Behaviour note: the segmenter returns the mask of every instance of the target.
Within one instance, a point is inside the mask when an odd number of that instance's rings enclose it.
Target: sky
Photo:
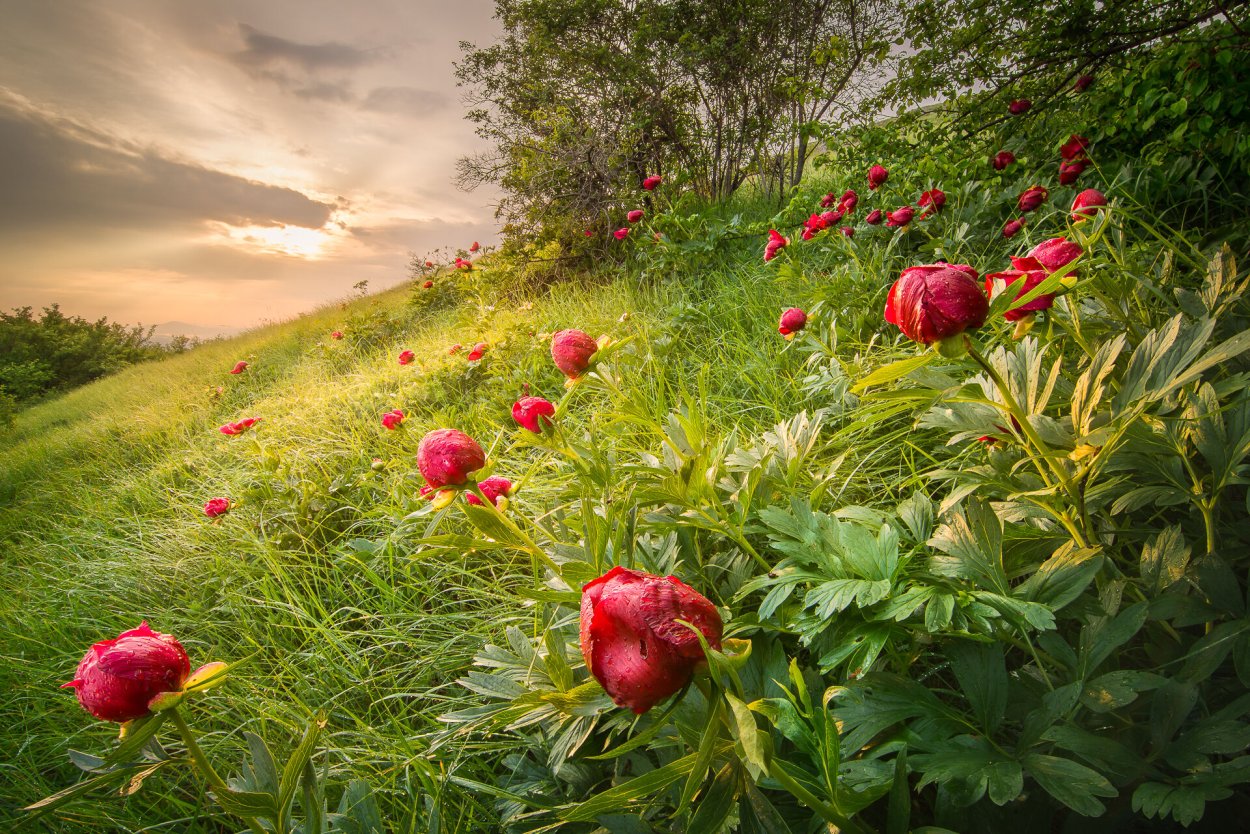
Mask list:
[[[461,40],[488,44],[499,30],[490,0],[321,2],[317,0],[213,0],[0,0],[0,263],[0,309],[58,303],[66,314],[148,325],[177,320],[201,326],[238,328],[288,318],[346,296],[361,279],[374,291],[405,281],[410,254],[494,242],[493,191],[460,192],[452,183],[457,158],[484,148],[463,116],[462,95],[453,74]]]

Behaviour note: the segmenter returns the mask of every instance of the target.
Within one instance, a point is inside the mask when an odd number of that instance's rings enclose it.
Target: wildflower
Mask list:
[[[1040,185],[1034,185],[1023,192],[1018,199],[1018,206],[1021,211],[1026,212],[1033,211],[1048,199],[1048,190]]]
[[[468,251],[471,253],[475,253],[479,251],[480,247],[480,243],[476,241],[471,244]]]
[[[881,223],[885,216],[883,212],[878,209],[873,209],[865,218],[865,223],[872,225],[877,225]]]
[[[639,222],[644,218],[644,212],[640,208],[627,213],[627,220],[631,225]]]
[[[1083,249],[1077,244],[1062,237],[1055,237],[1039,243],[1024,257],[1013,257],[1012,262],[1017,269],[1026,271],[1039,268],[1044,269],[1047,274],[1055,272],[1064,267],[1083,254]]]
[[[1061,185],[1072,185],[1085,168],[1086,164],[1084,160],[1076,160],[1071,162],[1061,162],[1059,170],[1059,181]]]
[[[556,366],[570,379],[578,379],[588,368],[592,358],[599,348],[597,342],[582,330],[566,329],[553,334],[550,352]]]
[[[87,712],[98,719],[120,723],[145,716],[150,712],[149,705],[157,695],[180,690],[190,674],[189,658],[183,647],[173,636],[152,631],[145,621],[139,627],[122,633],[116,638],[95,643],[87,652],[78,666],[74,679],[61,688],[73,688],[80,704]]]
[[[404,412],[398,408],[385,413],[381,416],[381,422],[384,427],[389,430],[396,430],[402,423],[405,418]]]
[[[1027,99],[1020,99],[1011,101],[1008,107],[1009,112],[1013,115],[1020,115],[1026,112],[1031,108],[1032,104],[1031,100]]]
[[[1079,77],[1072,88],[1075,93],[1083,93],[1092,83],[1094,79],[1092,75],[1087,74]]]
[[[249,363],[245,361],[239,361],[229,373],[235,375],[241,374],[249,365]]]
[[[630,231],[628,227],[623,227],[613,232],[615,239],[619,241],[624,240],[628,236]]]
[[[914,216],[914,210],[909,206],[903,206],[888,214],[886,222],[886,226],[893,227],[904,226],[911,222]]]
[[[458,353],[462,348],[462,344],[456,343],[449,348],[448,353],[450,355],[454,355]]]
[[[869,170],[867,176],[870,190],[875,190],[888,181],[889,174],[889,170],[878,164],[874,164]]]
[[[926,219],[933,214],[939,212],[944,207],[946,200],[946,195],[939,189],[932,189],[922,194],[917,204],[920,207],[926,209],[919,219]]]
[[[344,335],[341,331],[335,330],[330,334],[330,338],[334,340],[339,340],[343,339]]]
[[[477,342],[466,356],[467,361],[474,362],[479,361],[487,351],[489,347],[488,343],[484,342]]]
[[[512,488],[511,482],[507,479],[495,475],[478,483],[478,487],[481,491],[496,507],[500,507],[501,499],[504,503]],[[482,502],[477,495],[471,492],[466,492],[465,497],[468,503],[481,506]]]
[[[657,187],[662,184],[663,180],[661,176],[657,175],[650,175],[643,180],[642,186],[643,190],[652,191]]]
[[[515,421],[522,427],[533,433],[537,434],[541,432],[541,425],[551,426],[552,422],[549,418],[555,415],[555,407],[551,402],[541,397],[526,396],[515,402],[512,408],[512,415]]]
[[[999,171],[1003,170],[1016,161],[1014,155],[1011,151],[1005,150],[1001,150],[993,156],[992,164],[994,169]]]
[[[767,262],[775,258],[779,250],[788,246],[789,240],[774,229],[769,229],[769,240],[765,248],[764,261]]]
[[[235,422],[228,423],[219,427],[219,432],[225,435],[234,436],[241,434],[263,419],[259,417],[251,417]]]
[[[833,193],[827,193],[822,198],[820,202],[820,207],[827,209],[834,205],[835,199],[836,199]]]
[[[1023,218],[1009,220],[1004,226],[1002,232],[1002,236],[1009,239],[1017,235],[1025,225],[1025,219]]]
[[[1095,216],[1099,207],[1108,205],[1107,199],[1102,192],[1091,188],[1080,192],[1074,200],[1070,215],[1073,222],[1080,222],[1086,218]]]
[[[994,279],[1002,279],[1009,288],[1016,282],[1023,279],[1023,283],[1015,296],[1017,300],[1038,286],[1047,276],[1045,269],[1014,269],[1006,271],[987,274],[985,278],[985,288],[988,295],[993,293]],[[1004,318],[1009,321],[1018,321],[1037,311],[1048,309],[1053,305],[1054,294],[1041,294],[1026,304],[1004,312]]]
[[[840,198],[838,205],[838,210],[844,214],[853,212],[858,202],[858,194],[852,189],[847,189]]]
[[[477,442],[466,434],[454,429],[439,429],[427,433],[420,442],[417,454],[418,468],[430,487],[437,489],[445,486],[463,484],[471,474],[485,466],[485,453]]]
[[[698,636],[677,620],[688,622],[697,629],[712,648],[720,649],[723,624],[714,604],[673,576],[661,577],[618,566],[583,587],[580,623],[580,644],[587,668],[619,707],[627,707],[640,715],[687,684],[704,655]]]
[[[398,364],[405,366],[412,363],[415,359],[415,353],[410,350],[404,350],[398,355]]]
[[[1061,146],[1060,151],[1063,160],[1070,161],[1086,158],[1089,144],[1089,140],[1085,137],[1077,134],[1071,134],[1066,142]]]
[[[595,234],[594,233],[591,229],[587,228],[586,230],[585,228],[584,233],[583,233],[585,237],[591,237]]]
[[[782,313],[779,321],[778,332],[788,340],[792,338],[794,334],[804,329],[807,322],[807,315],[801,308],[789,308]]]
[[[203,509],[204,514],[209,518],[216,518],[227,513],[231,508],[231,504],[229,499],[224,497],[215,497],[206,502]]]
[[[885,321],[897,325],[908,338],[926,345],[936,341],[946,339],[982,325],[988,312],[988,301],[977,282],[978,273],[968,265],[954,265],[941,262],[936,264],[910,267],[904,270],[889,291],[885,312]]]
[[[840,230],[843,235],[848,238],[852,238],[855,232],[854,228],[850,226],[842,226]]]
[[[425,262],[425,266],[428,268],[432,268],[436,265],[435,264],[432,260],[427,259]]]

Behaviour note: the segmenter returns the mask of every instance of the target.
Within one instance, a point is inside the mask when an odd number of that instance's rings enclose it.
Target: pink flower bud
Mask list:
[[[478,485],[483,494],[497,507],[500,498],[508,495],[512,487],[511,482],[505,478],[494,476],[481,481]],[[481,506],[482,502],[477,495],[466,491],[465,497],[469,504]]]
[[[637,209],[627,213],[627,219],[629,223],[634,224],[640,222],[644,216],[643,210]]]
[[[458,353],[462,348],[462,344],[457,343],[449,348],[448,353],[450,355],[454,355]]]
[[[229,373],[235,375],[241,374],[249,365],[249,363],[245,361],[239,361]]]
[[[1073,222],[1080,222],[1086,218],[1095,216],[1099,207],[1108,205],[1107,199],[1100,191],[1091,188],[1080,192],[1074,200],[1071,211],[1071,218]]]
[[[1032,104],[1031,100],[1027,99],[1020,99],[1011,101],[1008,107],[1009,112],[1013,115],[1020,115],[1026,112],[1031,108]]]
[[[1056,237],[1039,243],[1023,258],[1012,257],[1013,265],[1019,270],[1044,269],[1047,274],[1057,271],[1070,263],[1084,253],[1083,249],[1077,244],[1060,237]]]
[[[179,691],[190,673],[190,661],[181,644],[170,635],[153,632],[145,621],[137,628],[124,632],[115,639],[96,642],[81,660],[73,680],[61,688],[73,688],[80,704],[86,711],[98,719],[120,723],[145,716],[150,712],[148,704],[159,694]]]
[[[913,220],[915,214],[914,209],[909,206],[903,206],[890,213],[887,217],[886,225],[890,227],[896,227],[905,226]]]
[[[480,248],[480,243],[476,241],[471,244],[468,251],[471,253],[476,253]]]
[[[432,268],[436,265],[435,264],[432,260],[427,259],[425,262],[425,266],[428,268]]]
[[[423,289],[431,289],[434,285],[432,280],[427,280],[422,285]]]
[[[1013,237],[1020,232],[1025,225],[1025,218],[1009,220],[1003,227],[1002,236],[1009,239]]]
[[[230,508],[230,499],[223,497],[210,498],[205,504],[203,510],[204,514],[209,518],[216,518],[229,512]]]
[[[341,331],[335,330],[329,335],[334,340],[339,340],[343,339],[344,335]]]
[[[789,308],[782,313],[780,318],[778,331],[781,335],[786,336],[800,331],[805,328],[807,321],[807,315],[801,308]]]
[[[229,436],[235,436],[241,434],[262,420],[264,418],[256,417],[251,417],[235,422],[228,423],[219,427],[219,432]]]
[[[833,193],[827,193],[822,198],[820,202],[820,208],[829,208],[834,205],[835,197]]]
[[[479,444],[465,433],[453,429],[439,429],[427,433],[420,442],[417,454],[418,467],[430,487],[437,489],[445,486],[463,484],[471,474],[485,465],[485,454]]]
[[[487,351],[489,347],[488,343],[484,342],[479,342],[474,345],[470,352],[466,355],[466,360],[472,362],[479,361]]]
[[[643,181],[642,186],[644,190],[651,191],[660,185],[663,181],[662,177],[658,175],[652,175],[647,177]]]
[[[899,327],[908,338],[924,344],[947,338],[982,325],[988,312],[988,301],[977,282],[978,273],[968,265],[954,265],[941,263],[910,267],[904,270],[889,291],[885,312],[885,320]]]
[[[415,353],[410,350],[403,350],[398,357],[398,363],[405,366],[412,363],[415,359]]]
[[[512,408],[512,416],[519,425],[531,432],[537,434],[541,431],[540,421],[548,427],[553,423],[549,418],[554,416],[555,408],[553,404],[544,398],[531,396],[523,398],[515,402]]]
[[[858,194],[852,189],[847,189],[840,198],[838,205],[839,211],[844,214],[853,212],[858,202]]]
[[[629,234],[629,228],[624,227],[612,232],[615,239],[619,241],[626,239]]]
[[[769,240],[765,248],[764,261],[767,262],[775,258],[778,251],[783,248],[789,245],[789,240],[774,229],[770,229],[769,234]]]
[[[1021,211],[1026,212],[1033,211],[1047,200],[1049,193],[1047,189],[1039,185],[1035,185],[1027,189],[1018,197],[1018,206]]]
[[[870,190],[875,190],[888,181],[889,171],[878,163],[869,169],[867,176]]]
[[[1069,161],[1086,158],[1089,141],[1086,137],[1076,134],[1071,134],[1068,140],[1061,146],[1060,151],[1062,159]]]
[[[1086,167],[1085,161],[1080,160],[1069,162],[1061,162],[1059,170],[1059,181],[1061,185],[1070,185],[1075,182],[1078,177]]]
[[[840,230],[843,235],[848,238],[852,238],[855,232],[854,228],[850,226],[842,226]]]
[[[687,684],[704,656],[698,637],[678,620],[688,622],[698,630],[712,648],[720,649],[723,626],[719,613],[711,602],[673,576],[661,577],[618,566],[584,586],[581,603],[580,644],[587,668],[617,705],[629,708],[640,715]]]
[[[384,427],[389,430],[396,430],[404,420],[405,416],[403,411],[399,409],[395,409],[386,413],[381,416],[381,422]]]
[[[550,352],[555,365],[570,379],[578,379],[588,368],[592,358],[599,348],[596,341],[582,330],[566,329],[553,334]]]
[[[1092,83],[1094,79],[1092,75],[1087,74],[1079,77],[1072,88],[1075,93],[1083,93]]]
[[[885,216],[883,212],[878,209],[873,209],[865,218],[865,223],[872,225],[877,225],[881,223]]]
[[[995,170],[1001,171],[1016,161],[1014,155],[1011,151],[1005,150],[1000,150],[994,157],[992,163]]]

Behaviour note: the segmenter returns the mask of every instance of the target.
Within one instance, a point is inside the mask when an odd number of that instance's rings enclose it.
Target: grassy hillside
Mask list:
[[[117,728],[88,718],[61,685],[89,644],[146,621],[181,640],[196,664],[242,661],[227,684],[190,708],[212,758],[234,772],[249,730],[288,750],[316,709],[329,716],[314,762],[326,771],[331,808],[350,779],[368,781],[394,831],[564,830],[582,832],[816,830],[817,817],[855,816],[862,831],[937,825],[960,830],[1086,830],[1130,830],[1145,817],[1196,820],[1218,826],[1244,812],[1245,697],[1245,460],[1250,413],[1245,272],[1227,243],[1244,248],[1245,232],[1223,224],[1236,189],[1159,207],[1176,169],[1097,152],[1078,185],[1055,184],[1056,151],[1070,133],[1045,124],[1006,138],[1019,161],[1000,173],[979,157],[931,159],[905,143],[866,145],[829,163],[783,208],[748,199],[708,210],[674,192],[619,248],[620,261],[555,284],[500,260],[315,313],[120,374],[23,413],[0,458],[0,722],[0,819],[80,778],[66,752],[106,750]],[[613,706],[582,665],[577,628],[579,587],[616,564],[678,575],[709,598],[752,652],[639,719]],[[992,274],[1056,235],[1080,245],[1079,260],[1045,279],[1055,302],[1027,329],[1003,318],[1014,296],[997,287],[976,356],[939,357],[881,321],[888,289],[904,268],[947,261]],[[189,776],[160,772],[132,796],[68,805],[36,823],[51,831],[235,831]],[[504,516],[426,501],[414,456],[423,433],[448,426],[472,434],[514,489]],[[590,377],[569,388],[548,355],[550,332],[573,327],[614,340]],[[861,190],[848,238],[835,227],[800,242],[798,232],[826,191]],[[948,198],[941,212],[898,228],[864,222],[872,209],[894,210],[938,186]],[[536,436],[515,427],[509,409],[526,393],[558,401],[557,432]],[[1012,240],[1000,233],[1024,190],[1046,182],[1050,196]],[[1068,213],[1077,191],[1103,190],[1111,206],[1077,226]],[[777,334],[778,314],[797,305],[812,317],[793,342]],[[865,153],[891,168],[889,183],[871,193],[864,185]],[[772,263],[761,260],[770,227],[792,238]],[[245,417],[263,418],[250,432],[228,438],[217,427]],[[218,495],[237,505],[214,522],[201,509]],[[408,415],[397,432],[379,422],[394,407]],[[464,356],[479,341],[490,346],[478,363]]]

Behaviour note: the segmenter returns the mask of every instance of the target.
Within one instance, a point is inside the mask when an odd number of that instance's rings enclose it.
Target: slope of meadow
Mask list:
[[[211,757],[234,772],[250,730],[287,750],[317,709],[328,725],[315,755],[332,808],[349,779],[367,781],[394,831],[568,830],[578,832],[852,830],[1087,830],[1130,830],[1143,821],[1222,825],[1246,809],[1250,632],[1246,627],[1246,454],[1250,449],[1244,241],[1228,207],[1245,199],[1232,171],[1204,162],[1100,156],[1097,136],[1078,184],[1054,182],[1070,129],[1042,121],[1001,139],[1017,162],[998,172],[980,155],[934,159],[897,137],[832,158],[784,209],[747,198],[713,209],[664,191],[615,264],[553,284],[499,258],[300,318],[125,372],[23,413],[0,461],[0,691],[0,817],[76,781],[68,750],[107,750],[116,728],[88,719],[61,685],[89,644],[146,621],[183,641],[194,663],[241,660],[228,683],[189,708]],[[578,646],[578,588],[615,564],[679,576],[718,605],[735,649],[678,699],[639,718],[615,707],[585,670]],[[1005,318],[1015,296],[997,285],[975,354],[948,357],[921,348],[881,320],[888,290],[904,268],[944,261],[992,274],[1056,236],[1080,247],[1077,258],[1046,273],[1041,291],[1057,296],[1028,328]],[[55,831],[235,831],[190,775],[160,772],[131,797],[67,804],[37,823]],[[514,488],[503,514],[427,502],[413,455],[424,432],[449,426],[471,434]],[[550,332],[573,327],[613,340],[586,379],[568,389],[548,354]],[[558,401],[557,431],[536,436],[515,427],[510,406],[527,393]],[[865,223],[872,209],[892,211],[936,187],[947,197],[941,211],[898,227]],[[861,192],[842,224],[798,240],[824,193]],[[1014,239],[1001,236],[1024,191],[1040,182],[1050,192]],[[1098,187],[1111,204],[1079,224],[1069,213],[1076,193]],[[778,314],[793,305],[811,315],[793,342],[777,335]],[[770,227],[791,237],[770,263],[761,260]],[[890,168],[889,182],[870,192],[864,181],[870,161]],[[212,522],[201,509],[215,495],[236,505]],[[262,421],[231,438],[216,427],[249,416]],[[394,407],[407,415],[396,432],[379,422]],[[464,355],[478,341],[490,345],[480,362]]]

